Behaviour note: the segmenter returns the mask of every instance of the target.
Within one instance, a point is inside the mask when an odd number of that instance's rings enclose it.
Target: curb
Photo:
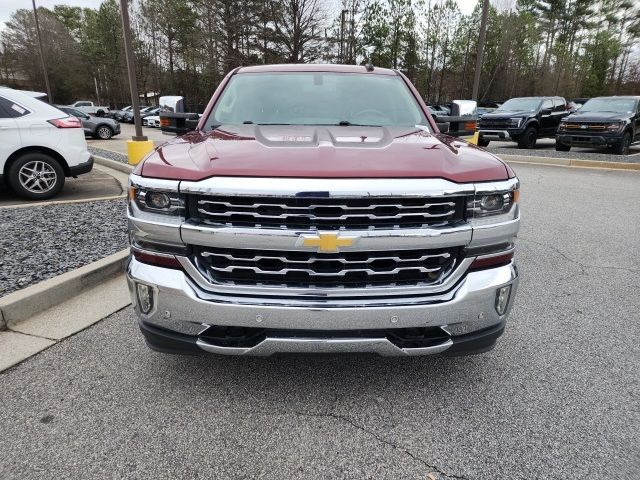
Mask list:
[[[105,158],[98,155],[94,154],[94,161],[99,164],[113,169],[125,173],[129,174],[134,170],[134,166]]]
[[[123,271],[125,262],[129,255],[129,249],[127,248],[100,260],[12,293],[0,298],[0,330],[3,330],[67,300],[90,288],[94,287],[106,279],[115,276]]]
[[[571,158],[551,157],[530,156],[510,155],[503,155],[495,155],[499,158],[507,162],[520,163],[526,163],[547,165],[577,167],[598,168],[602,168],[624,170],[633,170],[640,171],[640,163],[624,162],[618,162],[591,160],[584,160]]]

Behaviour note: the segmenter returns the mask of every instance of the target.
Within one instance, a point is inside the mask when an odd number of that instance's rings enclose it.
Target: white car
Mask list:
[[[71,177],[90,172],[93,166],[93,158],[88,150],[82,123],[77,119],[38,99],[34,92],[25,92],[7,88],[0,88],[0,178],[18,195],[26,199],[41,200],[53,197],[64,187],[65,177]]]
[[[148,116],[143,118],[143,124],[144,126],[155,127],[160,127],[160,117],[157,115],[151,115],[153,116]]]

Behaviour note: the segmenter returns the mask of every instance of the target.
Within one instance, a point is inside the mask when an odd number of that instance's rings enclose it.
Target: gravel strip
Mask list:
[[[0,209],[0,230],[3,234],[0,238],[0,296],[77,268],[98,260],[127,247],[127,231],[126,208],[124,199],[86,203],[42,206],[29,208]]]
[[[128,163],[128,159],[127,155],[101,148],[92,146],[88,146],[88,151],[94,155],[98,155],[105,158],[123,163]]]
[[[564,158],[613,162],[628,163],[640,163],[640,155],[618,155],[606,153],[587,153],[579,151],[561,152],[553,150],[540,150],[534,149],[530,150],[526,150],[515,148],[493,148],[489,147],[485,149],[497,155],[516,155],[528,157],[543,157]]]

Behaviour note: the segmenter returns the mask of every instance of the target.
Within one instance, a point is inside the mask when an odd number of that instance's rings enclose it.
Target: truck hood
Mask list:
[[[525,110],[517,111],[504,111],[487,113],[482,115],[482,119],[492,120],[501,119],[509,119],[515,117],[528,117],[535,114],[535,111]]]
[[[609,122],[629,120],[632,114],[632,113],[599,112],[587,112],[589,111],[581,112],[580,110],[566,117],[565,120],[571,122],[571,121],[582,122],[580,121],[589,122]]]
[[[405,178],[409,177],[428,178],[443,178],[459,183],[508,179],[511,171],[495,156],[463,141],[440,134],[433,134],[414,127],[299,126],[222,125],[212,132],[194,132],[171,140],[153,151],[135,171],[148,177],[196,181],[214,176],[286,177],[313,178]]]

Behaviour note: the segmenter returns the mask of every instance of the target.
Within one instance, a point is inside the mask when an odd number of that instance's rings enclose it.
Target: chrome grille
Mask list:
[[[200,247],[196,251],[192,260],[204,276],[211,282],[259,286],[332,287],[340,288],[349,287],[416,285],[432,285],[440,282],[452,271],[458,259],[459,249],[454,248],[427,250],[369,251],[345,252],[327,254],[303,251],[280,251],[245,249],[217,249]]]
[[[190,202],[190,216],[208,224],[258,228],[310,229],[336,230],[341,229],[412,228],[427,226],[451,224],[463,218],[464,198],[460,197],[428,198],[422,197],[382,197],[348,198],[322,197],[256,197],[236,196],[212,197],[191,197]]]

